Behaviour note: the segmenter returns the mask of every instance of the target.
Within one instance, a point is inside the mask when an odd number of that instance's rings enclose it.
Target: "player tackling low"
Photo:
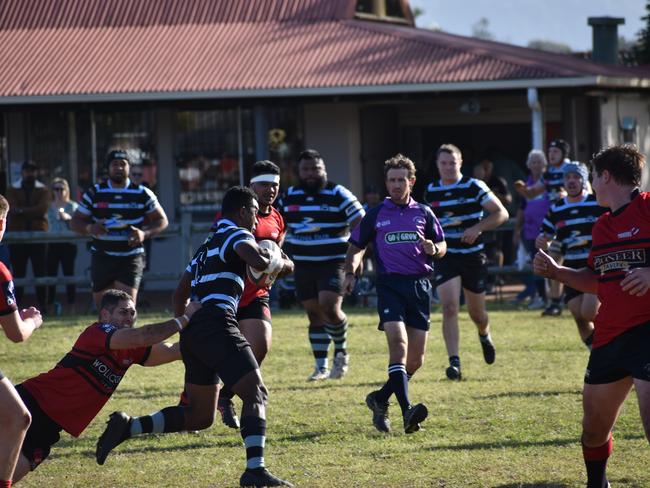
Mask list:
[[[601,306],[596,317],[593,344],[584,380],[582,445],[587,474],[587,488],[604,488],[609,486],[606,475],[606,465],[613,448],[612,430],[623,403],[634,385],[646,436],[650,441],[650,337],[650,303],[647,292],[650,288],[650,194],[638,191],[646,158],[632,145],[619,145],[602,150],[592,160],[592,185],[600,205],[611,210],[599,217],[593,228],[593,239],[587,267],[576,269],[560,266],[542,250],[534,258],[534,272],[542,276],[558,280],[575,289],[587,293],[597,293]]]
[[[389,197],[366,214],[351,235],[345,263],[344,290],[349,294],[354,286],[355,274],[361,262],[367,245],[372,243],[378,273],[376,286],[377,294],[377,306],[380,320],[379,329],[385,331],[389,350],[388,380],[380,390],[371,392],[366,399],[367,405],[373,413],[373,424],[379,431],[388,432],[390,428],[388,417],[388,400],[394,392],[401,408],[405,432],[409,434],[419,430],[419,424],[429,415],[426,406],[422,404],[411,405],[408,393],[408,381],[423,364],[429,327],[430,303],[430,283],[428,277],[433,270],[432,257],[442,258],[446,251],[443,231],[432,210],[426,205],[418,203],[410,196],[415,180],[415,166],[411,160],[399,154],[384,163],[385,183]]]

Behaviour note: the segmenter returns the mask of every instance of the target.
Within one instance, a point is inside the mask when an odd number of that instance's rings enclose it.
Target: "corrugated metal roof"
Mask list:
[[[53,29],[111,27],[198,24],[245,22],[340,20],[353,18],[356,0],[137,0],[3,0],[0,4],[0,30],[19,29]]]
[[[343,0],[306,0],[287,2],[278,0],[220,1],[199,0],[147,2],[143,0],[40,1],[42,9],[14,8],[19,2],[24,7],[33,3],[8,0],[0,25],[13,26],[0,30],[0,51],[5,67],[0,73],[0,97],[76,97],[95,94],[142,94],[240,92],[272,90],[304,90],[340,87],[354,87],[362,92],[364,88],[516,80],[570,79],[599,76],[639,78],[639,70],[602,65],[561,55],[431,31],[358,20],[338,20],[351,3]],[[54,4],[61,5],[56,16],[51,9]],[[78,4],[76,13],[71,13],[72,4]],[[261,22],[263,16],[276,20]],[[108,3],[115,11],[102,8]],[[130,19],[127,26],[119,19]]]

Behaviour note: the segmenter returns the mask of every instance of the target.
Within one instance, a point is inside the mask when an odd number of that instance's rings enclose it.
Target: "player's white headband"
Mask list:
[[[280,176],[279,175],[271,174],[262,174],[251,178],[250,183],[265,182],[267,182],[279,184],[280,180]]]

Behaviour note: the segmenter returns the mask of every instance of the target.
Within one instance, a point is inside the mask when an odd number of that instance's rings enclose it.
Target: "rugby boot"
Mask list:
[[[479,338],[482,349],[484,359],[487,364],[494,364],[496,355],[496,350],[489,336],[481,336],[479,333]]]
[[[293,487],[294,485],[289,482],[276,477],[265,468],[258,468],[254,469],[246,469],[240,479],[240,487],[273,487],[282,486]]]
[[[313,372],[307,379],[307,381],[319,381],[324,380],[329,378],[330,373],[328,369],[329,368],[323,368],[315,367],[314,371]]]
[[[562,313],[562,309],[560,305],[553,303],[542,312],[542,316],[560,316]]]
[[[406,434],[410,434],[416,432],[420,429],[420,423],[426,419],[428,415],[428,409],[424,404],[420,403],[409,407],[403,415],[404,425],[404,429]]]
[[[333,366],[330,372],[329,377],[331,379],[339,379],[343,377],[348,372],[349,364],[349,355],[342,352],[338,352],[334,357]]]
[[[103,465],[107,457],[111,451],[129,437],[130,431],[131,417],[123,412],[119,411],[111,414],[107,423],[106,429],[97,441],[96,450],[96,460],[99,465]]]
[[[373,414],[373,418],[372,421],[375,428],[381,432],[390,432],[390,422],[388,418],[388,412],[389,402],[381,403],[376,400],[376,395],[379,391],[373,391],[366,396],[366,404]]]
[[[235,411],[234,405],[231,399],[227,398],[219,398],[217,408],[221,416],[222,422],[228,427],[234,429],[240,429],[240,423],[237,415]]]

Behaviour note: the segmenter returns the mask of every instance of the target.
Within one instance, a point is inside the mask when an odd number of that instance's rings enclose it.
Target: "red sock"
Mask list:
[[[588,447],[583,444],[583,455],[587,471],[588,482],[587,485],[588,488],[603,488],[607,486],[606,469],[608,459],[613,450],[613,438],[611,435],[606,443],[597,447]]]
[[[11,488],[12,485],[12,481],[10,480],[0,480],[0,488]]]

